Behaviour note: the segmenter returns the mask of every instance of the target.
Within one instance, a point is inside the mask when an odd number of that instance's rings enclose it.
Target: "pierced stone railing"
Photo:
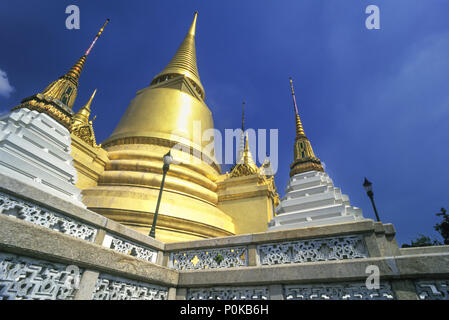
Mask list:
[[[246,266],[248,265],[248,252],[247,247],[231,247],[227,248],[223,248],[205,249],[184,251],[174,252],[170,253],[169,267],[178,270],[195,270],[200,269],[223,268],[228,268]]]
[[[20,256],[13,254],[0,253],[0,298],[10,300],[72,300],[76,292],[83,270],[73,265],[70,266],[27,257]]]
[[[257,287],[223,287],[205,288],[201,288],[189,289],[187,295],[187,300],[269,300],[269,292],[267,287],[255,286]]]
[[[419,281],[415,282],[416,290],[419,299],[424,300],[449,300],[449,280],[428,280],[424,281]]]
[[[33,203],[22,200],[2,192],[0,192],[0,214],[2,214],[15,217],[22,220],[27,221],[36,225],[43,227],[91,242],[94,241],[97,233],[97,229],[87,224],[68,217]]]
[[[320,239],[312,239],[257,245],[258,257],[258,265],[264,265],[288,264],[295,263],[300,263],[320,261],[365,258],[369,256],[367,249],[361,236],[343,236]]]
[[[394,297],[391,287],[389,283],[381,283],[378,289],[368,289],[365,283],[349,283],[337,284],[328,283],[324,284],[302,285],[289,285],[284,287],[284,299],[287,300],[392,300]]]
[[[156,263],[157,255],[157,251],[146,246],[140,245],[135,242],[125,239],[115,235],[110,234],[106,234],[102,245],[115,251],[122,253],[127,254],[142,260],[154,263]]]
[[[168,294],[168,288],[155,285],[152,285],[142,282],[126,279],[105,274],[99,274],[93,294],[93,300],[167,300]]]

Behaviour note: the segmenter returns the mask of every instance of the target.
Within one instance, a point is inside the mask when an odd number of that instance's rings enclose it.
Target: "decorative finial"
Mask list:
[[[310,142],[306,136],[304,132],[300,117],[299,116],[298,109],[296,101],[292,77],[289,78],[290,82],[291,90],[293,100],[293,104],[295,109],[296,127],[296,135],[294,149],[294,161],[291,165],[290,175],[291,177],[296,174],[313,170],[324,171],[320,160],[315,156]]]
[[[88,101],[88,102],[85,107],[90,111],[90,107],[93,100],[96,94],[97,90],[98,89],[95,89],[90,98]]]
[[[294,106],[295,110],[295,114],[299,114],[298,111],[295,95],[293,84],[293,81],[291,77],[289,77],[289,78],[291,89],[293,101]]]
[[[245,101],[243,101],[243,105],[242,116],[242,135],[244,131],[244,113],[245,105]]]
[[[246,133],[244,140],[246,142],[242,153],[241,153],[239,161],[236,164],[232,169],[230,175],[231,173],[231,177],[238,177],[250,175],[254,174],[259,172],[259,169],[255,163],[252,157],[251,153],[249,149],[249,142],[248,133]]]
[[[91,111],[90,107],[97,91],[97,89],[95,89],[87,103],[81,108],[80,109],[73,117],[72,127],[75,125],[80,124],[84,124],[82,125],[89,123],[89,119]]]
[[[188,34],[192,35],[193,37],[195,36],[196,24],[198,13],[198,11],[196,11],[195,10],[194,19],[190,28]]]
[[[288,79],[290,80],[291,92],[292,92],[293,104],[295,109],[296,127],[296,135],[299,136],[301,135],[305,135],[302,124],[300,119],[297,105],[296,100],[293,84],[293,81],[291,77]]]
[[[95,115],[92,120],[89,121],[91,111],[90,107],[97,91],[96,88],[87,103],[73,116],[70,128],[70,132],[84,141],[93,147],[97,147],[95,136],[92,124],[96,117]]]
[[[91,50],[102,33],[105,27],[110,20],[108,18],[105,23],[98,33],[88,49],[85,53],[75,64],[67,73],[66,76],[72,77],[76,83],[76,85],[78,85],[77,83],[85,63],[86,59],[89,54]]]
[[[91,50],[95,44],[98,39],[101,35],[104,29],[110,20],[109,18],[108,18],[101,29],[100,30],[96,36],[88,49],[85,53],[85,56],[88,56]]]
[[[192,88],[199,96],[200,100],[204,101],[205,97],[204,89],[201,83],[197,66],[195,43],[195,37],[197,17],[197,12],[195,12],[193,21],[184,39],[173,57],[166,67],[161,72],[155,76],[151,82],[151,85],[170,79],[174,77],[183,76],[188,78],[191,80]]]

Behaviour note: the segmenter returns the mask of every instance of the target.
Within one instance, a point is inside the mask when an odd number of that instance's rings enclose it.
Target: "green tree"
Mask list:
[[[435,225],[434,228],[442,237],[444,242],[442,243],[436,240],[432,240],[431,238],[421,234],[419,236],[417,239],[411,241],[411,244],[403,244],[402,246],[403,248],[414,247],[435,246],[444,244],[449,246],[449,215],[445,208],[441,208],[439,213],[435,215],[443,217],[443,221]]]
[[[449,214],[447,214],[447,210],[444,208],[440,208],[441,212],[436,214],[438,216],[444,217],[442,222],[435,225],[434,227],[437,232],[439,232],[443,239],[445,245],[449,245]]]
[[[440,243],[436,240],[432,240],[431,238],[426,236],[422,234],[420,234],[418,238],[414,240],[411,241],[411,244],[404,244],[403,243],[402,248],[417,247],[421,247],[438,245],[442,244]]]

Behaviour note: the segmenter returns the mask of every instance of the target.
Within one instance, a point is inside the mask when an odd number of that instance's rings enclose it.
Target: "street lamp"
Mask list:
[[[157,202],[157,204],[153,219],[153,223],[150,231],[149,236],[155,238],[155,230],[158,214],[161,198],[164,184],[166,175],[169,169],[169,167],[173,160],[173,158],[170,153],[170,150],[168,153],[163,156],[163,176],[162,178],[160,190]]]
[[[369,198],[370,198],[374,211],[378,222],[380,221],[376,207],[374,201],[373,197],[372,184],[370,181],[369,182],[365,176],[365,179],[363,185],[363,186],[365,189]]]

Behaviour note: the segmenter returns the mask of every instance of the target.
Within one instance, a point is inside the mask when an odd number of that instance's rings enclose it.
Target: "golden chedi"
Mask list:
[[[103,142],[103,148],[107,151],[109,159],[96,186],[83,190],[83,201],[89,209],[148,234],[152,221],[162,177],[162,156],[176,145],[183,145],[185,149],[172,151],[173,159],[182,161],[177,164],[172,164],[166,178],[157,224],[156,237],[163,241],[175,241],[231,235],[235,233],[234,223],[230,217],[217,208],[218,201],[216,180],[221,173],[219,164],[213,159],[202,153],[202,148],[214,141],[208,141],[198,144],[195,137],[195,123],[201,126],[200,137],[205,130],[213,128],[213,121],[211,112],[204,101],[205,93],[199,77],[196,61],[195,42],[195,32],[197,12],[185,38],[173,58],[162,72],[155,76],[149,87],[140,90],[131,102],[119,123],[109,138]]]

